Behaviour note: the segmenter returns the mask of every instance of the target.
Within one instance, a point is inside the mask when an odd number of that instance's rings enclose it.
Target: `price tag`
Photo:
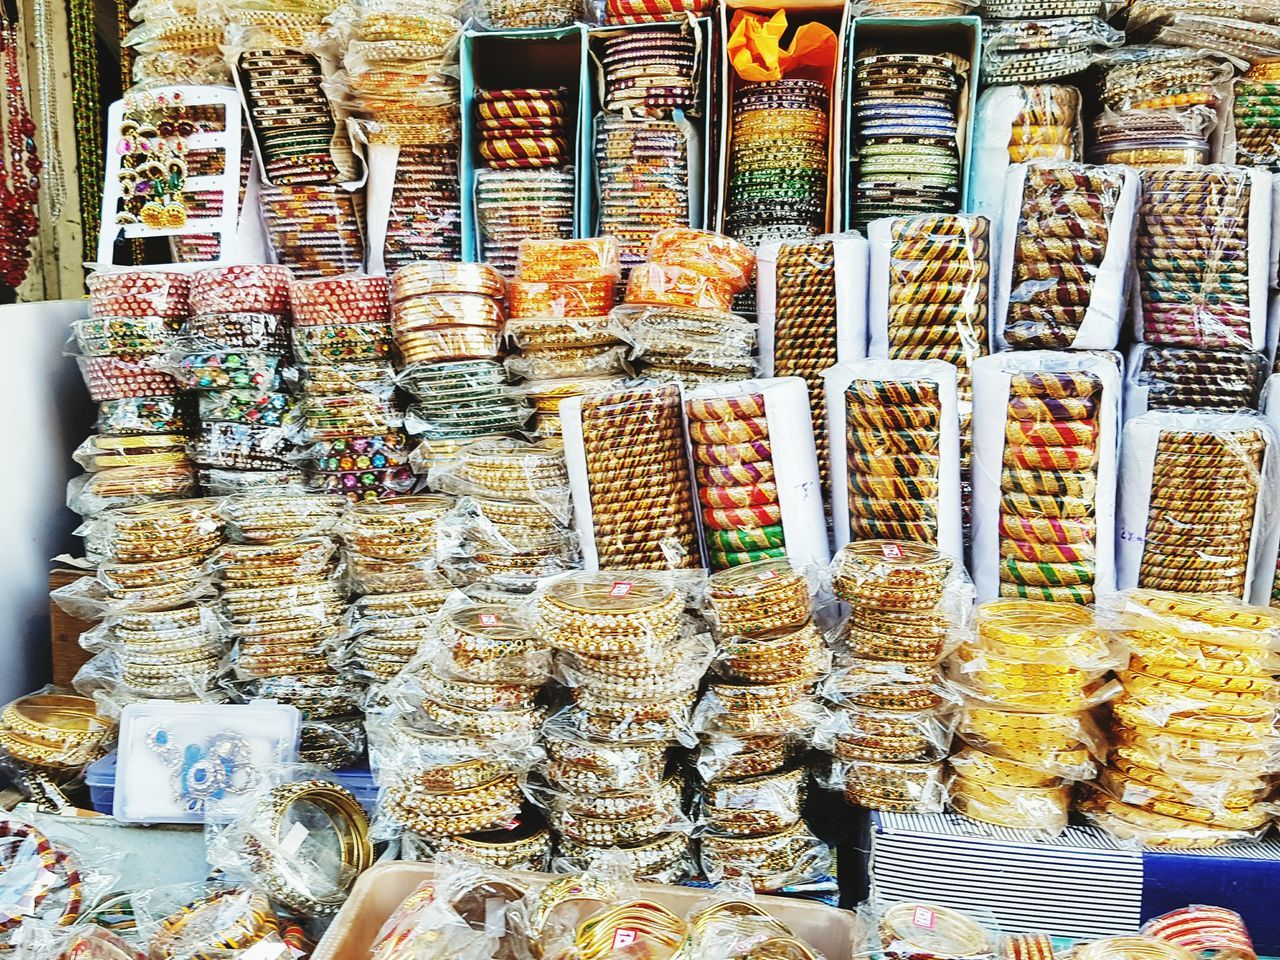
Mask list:
[[[616,950],[628,947],[636,943],[639,937],[638,931],[630,928],[619,928],[615,933],[613,940],[612,949]]]
[[[492,613],[481,613],[478,618],[481,626],[491,627],[499,625],[501,620],[499,615]]]
[[[275,958],[287,958],[289,954],[286,946],[278,941],[262,940],[240,954],[241,960],[275,960]]]
[[[767,570],[758,574],[758,579],[762,581],[769,581],[777,578],[778,576],[777,572],[773,570]]]
[[[916,906],[913,910],[912,921],[915,926],[925,929],[934,929],[936,922],[935,912],[928,908]]]
[[[632,582],[622,581],[616,581],[609,592],[609,596],[613,598],[622,598],[627,596],[631,590],[633,585]]]
[[[893,543],[887,543],[882,545],[882,554],[887,559],[902,559],[903,552],[899,544]]]
[[[281,848],[290,856],[296,855],[309,835],[309,831],[301,822],[295,822],[280,841]]]

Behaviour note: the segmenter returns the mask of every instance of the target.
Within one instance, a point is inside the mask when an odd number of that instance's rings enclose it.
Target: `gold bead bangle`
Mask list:
[[[983,927],[967,916],[957,911],[931,904],[901,903],[888,908],[881,916],[878,926],[881,947],[887,957],[897,960],[940,960],[945,957],[960,960],[988,955],[992,952],[991,938]]]

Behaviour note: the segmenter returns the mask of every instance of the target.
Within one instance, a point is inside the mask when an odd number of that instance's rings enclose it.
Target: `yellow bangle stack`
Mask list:
[[[115,724],[107,719],[99,717],[93,700],[78,696],[50,693],[30,695],[8,703],[0,714],[0,746],[13,758],[33,766],[55,771],[80,768],[105,755],[114,736]]]
[[[1271,819],[1269,803],[1280,741],[1280,695],[1273,652],[1280,637],[1280,611],[1247,605],[1225,596],[1199,596],[1140,589],[1127,591],[1116,605],[1114,633],[1133,650],[1126,669],[1117,673],[1124,692],[1112,703],[1112,745],[1105,768],[1081,806],[1096,822],[1119,837],[1167,847],[1207,847],[1259,833]]]

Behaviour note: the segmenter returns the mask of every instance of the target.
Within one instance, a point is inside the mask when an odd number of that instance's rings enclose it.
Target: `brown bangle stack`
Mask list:
[[[1178,592],[1230,594],[1239,597],[1245,595],[1266,438],[1260,430],[1236,429],[1222,432],[1189,430],[1162,430],[1157,443],[1138,586]]]
[[[1095,375],[1084,371],[1027,372],[1011,374],[1001,480],[1000,541],[1000,593],[1002,597],[1086,604],[1093,603],[1097,528],[1095,501],[1098,459],[1107,439],[1099,435],[1103,414],[1102,384]]]
[[[701,565],[688,463],[681,420],[680,389],[674,384],[588,397],[582,403],[582,434],[598,566],[603,569],[691,569]]]

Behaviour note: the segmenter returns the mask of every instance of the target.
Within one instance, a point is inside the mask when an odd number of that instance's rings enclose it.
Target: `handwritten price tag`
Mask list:
[[[613,598],[622,598],[627,596],[631,590],[633,585],[631,582],[623,581],[619,581],[614,583],[608,595]]]
[[[895,543],[887,543],[882,545],[882,550],[883,556],[887,559],[902,559],[903,555],[903,551],[899,545]]]
[[[501,621],[500,615],[492,613],[481,613],[478,618],[481,626],[491,627],[499,625]]]
[[[638,931],[630,928],[619,928],[615,933],[613,940],[612,949],[617,950],[628,947],[636,943],[639,937]]]
[[[925,929],[934,929],[936,922],[936,917],[934,911],[924,907],[916,907],[913,912],[912,921],[915,926]]]

